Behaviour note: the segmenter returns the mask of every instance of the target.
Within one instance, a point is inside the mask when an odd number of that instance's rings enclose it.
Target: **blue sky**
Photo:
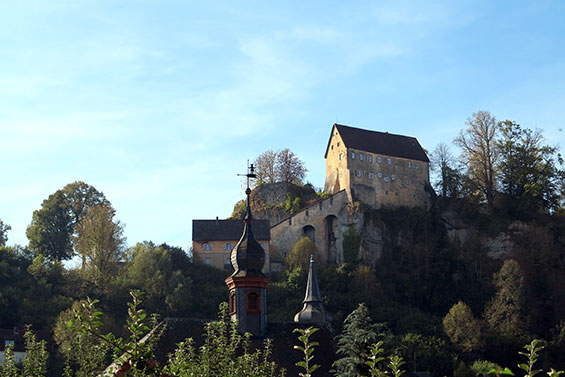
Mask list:
[[[191,219],[226,217],[242,194],[242,181],[236,174],[245,172],[246,162],[268,149],[290,148],[307,164],[309,181],[322,188],[326,166],[323,157],[331,126],[334,122],[417,137],[423,147],[431,151],[440,142],[450,143],[474,111],[488,110],[499,119],[512,119],[526,127],[543,129],[548,143],[563,145],[565,120],[565,1],[379,1],[355,2],[253,1],[241,2],[143,1],[23,0],[0,2],[0,148],[4,155],[0,178],[0,219],[11,225],[8,244],[27,244],[25,230],[33,213],[50,194],[70,183],[81,179],[106,194],[124,225],[129,246],[146,239],[188,248],[191,240]]]

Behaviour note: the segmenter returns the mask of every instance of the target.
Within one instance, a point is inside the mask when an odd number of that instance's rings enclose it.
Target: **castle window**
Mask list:
[[[309,212],[307,209],[305,212],[305,216],[309,216]]]
[[[362,161],[363,161],[364,157],[364,156],[361,152],[359,155],[359,160]]]
[[[202,246],[202,249],[206,251],[211,251],[212,249],[212,245],[208,243],[204,243]]]
[[[359,170],[357,170],[356,173],[357,177],[362,177],[362,172]]]
[[[351,158],[354,159],[355,159],[355,152],[351,152]]]
[[[382,174],[380,171],[377,175],[379,179],[381,179],[383,175]]]
[[[407,162],[407,167],[410,168],[412,168],[412,162],[410,161]]]
[[[377,159],[377,163],[380,163],[378,164],[382,163],[382,158],[379,156],[377,156],[376,161]]]
[[[384,178],[384,181],[388,183],[389,181],[389,177],[388,176]]]
[[[370,155],[367,156],[367,161],[370,162],[372,162],[372,156]]]
[[[396,176],[394,175],[392,175],[391,178],[392,181],[395,181],[396,180]]]
[[[224,250],[232,250],[233,248],[233,244],[231,243],[227,243],[225,244],[224,245]]]
[[[374,174],[371,172],[369,172],[368,175],[369,179],[374,179]]]
[[[339,160],[342,160],[343,155],[340,153],[339,156]]]
[[[319,210],[320,210],[324,209],[322,207],[322,201],[320,201],[319,204]]]
[[[414,168],[417,168],[415,169],[419,168],[419,164],[416,162],[414,162]]]
[[[330,197],[330,205],[333,205],[333,197],[334,196]]]
[[[292,218],[289,218],[288,223],[288,225],[292,225]]]
[[[208,256],[206,259],[205,257],[205,264],[209,265],[211,264],[211,260]]]
[[[410,180],[405,178],[404,183],[405,185],[409,185],[410,184]]]
[[[390,165],[391,164],[391,160],[392,159],[388,158],[386,159],[386,163]]]
[[[332,146],[331,144],[331,150],[335,149],[334,148],[333,144]]]
[[[340,146],[340,142],[337,142],[337,146],[339,147]]]

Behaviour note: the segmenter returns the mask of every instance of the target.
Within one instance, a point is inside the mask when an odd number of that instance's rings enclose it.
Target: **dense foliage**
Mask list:
[[[499,365],[517,365],[516,354],[522,344],[530,342],[528,360],[537,359],[541,343],[530,343],[534,338],[543,339],[543,367],[565,368],[565,220],[563,216],[563,173],[557,148],[545,144],[541,131],[532,131],[510,121],[499,122],[486,111],[472,115],[457,142],[463,149],[459,159],[443,144],[431,154],[435,177],[434,185],[438,194],[429,210],[418,208],[358,208],[366,220],[382,229],[382,247],[376,264],[363,258],[369,248],[361,226],[349,226],[343,238],[344,265],[318,264],[318,275],[325,308],[332,315],[340,349],[334,368],[337,374],[377,375],[379,369],[397,375],[401,367],[413,371],[429,371],[434,375],[485,375],[503,370]],[[89,376],[113,355],[113,338],[104,342],[92,332],[71,333],[66,325],[77,312],[84,318],[98,318],[86,297],[96,300],[105,316],[91,323],[96,332],[125,338],[124,324],[132,320],[125,305],[131,289],[144,291],[144,310],[164,316],[212,318],[228,294],[224,281],[227,272],[194,262],[182,248],[146,241],[125,249],[120,225],[110,204],[101,192],[82,182],[75,182],[50,195],[33,214],[28,231],[28,247],[6,247],[10,226],[0,220],[0,327],[21,329],[28,323],[55,351],[45,360],[40,341],[31,339],[41,375],[61,376],[65,367],[77,376]],[[316,248],[306,237],[288,254],[286,270],[271,279],[267,300],[269,321],[290,321],[302,305],[307,274],[307,260]],[[207,359],[216,360],[226,354],[213,354],[214,349],[222,349],[231,330],[229,326],[208,328],[212,347],[202,354],[189,342],[182,344],[169,365],[187,373]],[[278,206],[289,214],[295,212],[322,196],[309,185],[303,185],[299,194],[288,195]],[[229,355],[233,368],[261,368],[266,373],[273,365],[259,363],[262,356],[245,354],[240,350]],[[81,268],[68,268],[60,262],[78,254],[84,258]],[[3,376],[17,376],[20,372],[8,363],[2,369]],[[317,373],[306,362],[305,375]],[[386,354],[397,354],[402,360],[382,356]],[[495,253],[500,244],[506,245],[502,253]],[[381,324],[374,330],[370,317]],[[184,367],[181,360],[191,360]]]

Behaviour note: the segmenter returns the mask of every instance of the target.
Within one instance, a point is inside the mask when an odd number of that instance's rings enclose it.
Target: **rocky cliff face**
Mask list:
[[[251,208],[255,217],[262,219],[269,219],[271,227],[304,207],[308,204],[309,200],[316,200],[316,192],[311,186],[300,186],[290,183],[278,182],[280,183],[264,184],[255,188],[252,192],[251,197]]]

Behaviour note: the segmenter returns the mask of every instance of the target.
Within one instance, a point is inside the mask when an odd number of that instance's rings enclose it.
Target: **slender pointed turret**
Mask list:
[[[253,218],[251,213],[249,179],[255,177],[253,164],[251,165],[247,173],[246,206],[246,213],[243,220],[245,224],[241,238],[232,251],[230,257],[230,261],[234,269],[234,273],[225,280],[229,290],[229,306],[231,319],[238,321],[238,326],[241,333],[249,332],[254,336],[262,337],[266,335],[267,326],[266,311],[266,287],[269,281],[262,271],[266,259],[266,255],[264,250],[254,237],[252,227]]]
[[[313,254],[310,259],[309,271],[305,296],[303,303],[304,304],[302,310],[295,315],[294,322],[305,323],[322,323],[327,321],[327,315],[323,305],[319,289],[316,273]]]

